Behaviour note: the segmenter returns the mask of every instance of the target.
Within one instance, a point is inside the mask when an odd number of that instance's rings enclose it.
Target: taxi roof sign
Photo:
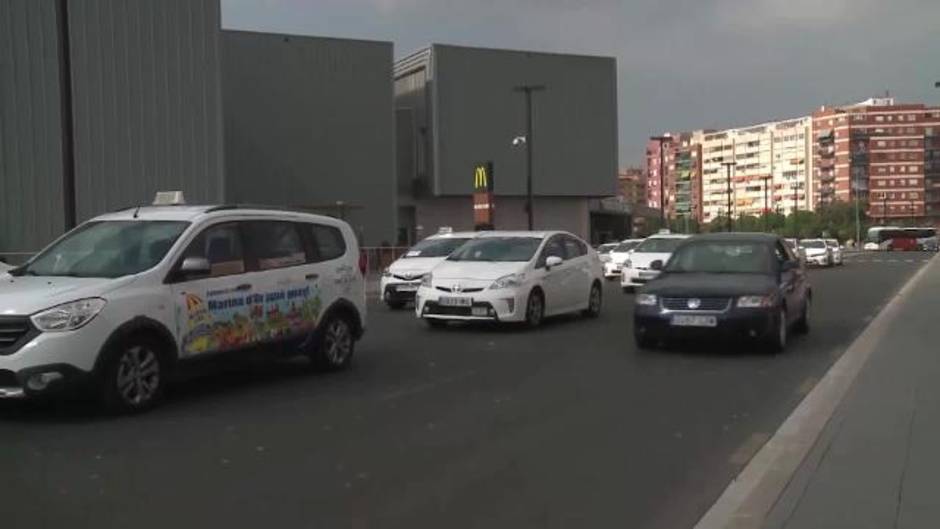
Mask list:
[[[186,204],[183,193],[182,191],[158,191],[155,195],[152,205],[157,206],[171,206],[184,205]]]

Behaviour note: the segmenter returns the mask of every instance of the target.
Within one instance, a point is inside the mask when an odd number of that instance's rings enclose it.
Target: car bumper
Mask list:
[[[806,263],[810,265],[824,266],[831,263],[831,259],[827,256],[823,255],[817,256],[806,256]]]
[[[621,285],[624,287],[636,287],[644,285],[657,277],[661,273],[658,271],[646,269],[626,268],[622,270],[621,281]]]
[[[637,307],[634,316],[634,325],[636,333],[640,336],[655,340],[663,340],[669,338],[690,339],[701,338],[731,340],[748,339],[763,339],[776,331],[775,318],[776,310],[766,309],[731,309],[722,313],[694,312],[663,312],[657,307],[648,308]],[[713,327],[689,327],[672,325],[673,315],[698,315],[715,316],[717,324]]]
[[[415,302],[416,315],[420,318],[459,321],[484,321],[517,322],[525,321],[525,313],[526,296],[519,293],[522,289],[501,289],[493,290],[487,289],[477,292],[462,294],[456,294],[440,291],[434,288],[422,287],[418,290]],[[441,297],[450,297],[469,298],[472,305],[460,307],[446,306],[441,303]]]
[[[383,278],[380,283],[380,289],[384,301],[388,303],[397,303],[414,301],[417,290],[420,284],[420,280],[416,281],[405,281],[394,278]]]
[[[605,262],[603,270],[604,276],[609,278],[613,277],[617,277],[621,275],[621,269],[622,265],[611,262]]]

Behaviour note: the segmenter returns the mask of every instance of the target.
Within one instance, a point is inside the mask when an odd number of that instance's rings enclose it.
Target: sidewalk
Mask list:
[[[934,259],[917,285],[900,304],[897,314],[884,334],[880,336],[868,360],[764,522],[764,529],[868,529],[940,527],[940,319],[940,260]]]

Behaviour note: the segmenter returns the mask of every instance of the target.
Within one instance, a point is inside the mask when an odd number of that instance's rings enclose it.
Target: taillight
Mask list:
[[[365,276],[367,271],[368,260],[366,252],[361,250],[359,257],[359,269],[362,275]]]

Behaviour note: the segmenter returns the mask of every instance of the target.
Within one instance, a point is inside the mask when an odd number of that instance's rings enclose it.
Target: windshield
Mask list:
[[[608,254],[615,250],[619,245],[615,243],[613,244],[604,244],[598,247],[597,251],[599,255],[603,255]]]
[[[826,248],[826,242],[819,240],[806,240],[800,244],[805,248]]]
[[[675,273],[769,273],[772,269],[772,256],[767,246],[759,243],[749,242],[719,241],[721,242],[693,242],[685,245],[674,253],[672,257],[665,267],[665,271]]]
[[[628,252],[636,248],[640,241],[627,241],[629,242],[624,242],[617,246],[615,252],[621,253]]]
[[[637,253],[671,253],[686,239],[678,238],[651,238],[643,241],[633,250]]]
[[[542,242],[542,238],[530,237],[486,237],[470,241],[452,254],[447,260],[452,261],[514,262],[525,262],[532,259]]]
[[[469,238],[449,238],[443,238],[425,239],[414,246],[402,257],[403,259],[423,257],[429,258],[438,257],[445,257],[471,239]]]
[[[88,277],[114,278],[138,273],[151,268],[160,262],[189,223],[178,221],[100,221],[86,223],[41,253],[26,266],[16,271],[18,275]]]

